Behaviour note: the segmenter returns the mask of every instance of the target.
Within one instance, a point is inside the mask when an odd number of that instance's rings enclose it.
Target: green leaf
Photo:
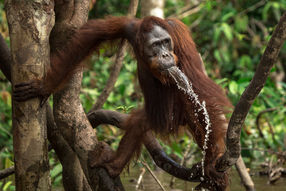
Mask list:
[[[233,17],[236,13],[236,11],[232,11],[228,13],[227,13],[224,15],[223,16],[221,20],[224,22],[226,22],[229,18]]]
[[[229,89],[232,94],[236,94],[238,90],[238,85],[235,81],[231,81],[229,85]]]
[[[57,164],[51,171],[51,176],[52,178],[55,177],[62,172],[62,165],[61,164]]]
[[[245,67],[250,68],[248,67],[252,62],[251,58],[247,55],[243,55],[243,57],[242,55],[239,61],[239,65],[243,66],[241,67]]]
[[[233,39],[232,28],[226,23],[222,23],[222,30],[228,40],[231,41]]]
[[[227,82],[229,80],[227,78],[223,78],[221,79],[215,79],[215,82],[220,85]]]
[[[214,56],[219,63],[223,62],[222,61],[222,58],[221,58],[219,50],[215,50],[214,52]]]
[[[174,142],[172,145],[172,148],[175,154],[181,158],[184,156],[182,155],[183,153],[182,149],[180,145]]]
[[[269,9],[271,8],[272,4],[271,2],[270,2],[266,4],[263,9],[262,13],[262,17],[264,21],[266,21],[268,17],[268,15],[267,14]]]
[[[235,25],[234,25],[236,30],[240,32],[243,32],[247,30],[248,24],[248,18],[245,14],[244,16],[236,16],[235,19]]]
[[[221,27],[219,27],[215,26],[214,31],[214,39],[215,43],[217,43],[219,39],[219,37],[221,33]]]
[[[6,191],[12,183],[12,181],[8,181],[5,185],[4,184],[3,191]]]

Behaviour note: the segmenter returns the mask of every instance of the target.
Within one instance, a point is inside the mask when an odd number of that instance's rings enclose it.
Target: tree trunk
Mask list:
[[[45,0],[6,0],[6,12],[9,28],[11,42],[12,68],[12,85],[28,81],[35,78],[41,78],[45,71],[45,67],[49,62],[49,49],[49,35],[54,22],[53,2]],[[39,99],[32,99],[28,101],[20,103],[13,102],[13,136],[14,156],[16,175],[16,190],[26,191],[37,190],[49,191],[51,188],[49,173],[49,165],[48,156],[45,107],[40,108],[39,103]]]
[[[58,129],[50,128],[52,137],[57,139],[61,137],[61,145],[54,143],[53,144],[56,148],[57,155],[61,154],[62,147],[68,155],[61,155],[61,162],[63,166],[63,182],[66,190],[74,190],[76,191],[81,190],[85,191],[94,190],[104,191],[119,190],[124,190],[119,177],[114,180],[109,177],[105,170],[101,169],[91,168],[88,162],[88,155],[89,151],[94,150],[98,142],[96,136],[96,134],[89,122],[84,111],[79,98],[80,88],[81,90],[82,70],[78,70],[72,77],[62,90],[55,94],[54,95],[54,105],[53,109],[55,121]],[[55,1],[56,23],[50,38],[52,52],[58,50],[64,50],[66,44],[75,30],[81,27],[87,21],[89,8],[89,0],[71,0],[69,1]],[[56,136],[58,131],[61,133],[62,137]]]
[[[97,142],[96,136],[86,117],[79,98],[80,89],[81,87],[82,72],[80,69],[72,78],[62,90],[54,95],[54,115],[58,130],[71,148],[69,154],[69,159],[61,160],[63,167],[63,182],[66,190],[91,190],[91,187],[94,187],[99,183],[94,179],[89,178],[87,159],[88,151],[94,148]],[[50,40],[52,49],[53,52],[66,46],[66,44],[75,30],[83,25],[87,20],[88,16],[89,0],[72,0],[70,1],[59,1],[55,2],[56,22],[55,26],[52,32]],[[60,145],[56,145],[57,149]],[[64,149],[67,153],[67,148]],[[72,188],[71,185],[75,185]],[[69,172],[71,173],[64,173]]]
[[[141,1],[141,16],[143,17],[153,15],[151,16],[156,16],[162,18],[164,18],[164,14],[163,10],[165,2],[165,0],[143,0],[145,1]]]

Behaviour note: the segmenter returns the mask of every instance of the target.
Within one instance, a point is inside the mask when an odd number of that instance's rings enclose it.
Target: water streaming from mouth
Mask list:
[[[204,121],[206,125],[205,128],[205,134],[203,147],[202,152],[203,157],[201,161],[202,169],[202,175],[203,177],[205,173],[204,171],[204,167],[206,152],[207,147],[208,149],[207,143],[209,139],[209,135],[211,132],[211,124],[208,112],[207,113],[206,105],[205,101],[200,102],[198,98],[198,96],[194,91],[192,87],[192,83],[188,80],[187,76],[177,67],[172,67],[168,69],[168,72],[175,82],[177,86],[178,89],[188,95],[189,99],[195,104],[196,108],[198,108],[195,112],[194,116],[198,117],[198,113],[201,112],[204,116]]]

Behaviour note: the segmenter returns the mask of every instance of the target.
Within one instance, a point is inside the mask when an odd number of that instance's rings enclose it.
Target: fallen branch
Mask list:
[[[239,175],[242,181],[241,181],[244,186],[246,190],[247,191],[255,191],[254,184],[248,172],[241,156],[240,156],[237,161],[235,165]]]
[[[141,162],[147,169],[152,176],[158,184],[163,191],[167,191],[166,190],[163,186],[160,181],[153,172],[150,168],[149,165],[145,162],[141,161]]]
[[[146,170],[145,168],[141,168],[141,172],[137,181],[136,188],[135,186],[136,190],[138,190],[142,182],[144,174],[145,174]]]

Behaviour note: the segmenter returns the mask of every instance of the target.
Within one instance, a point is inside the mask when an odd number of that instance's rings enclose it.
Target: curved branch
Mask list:
[[[282,46],[286,38],[286,11],[281,18],[267,46],[253,78],[246,90],[242,94],[241,98],[235,108],[230,120],[228,128],[227,135],[226,143],[227,149],[223,156],[219,159],[216,168],[219,171],[225,171],[235,163],[240,155],[240,135],[242,127],[248,112],[253,102],[263,87],[272,67],[276,60]]]
[[[266,109],[258,113],[260,114],[257,115],[256,122],[256,126],[259,132],[259,136],[264,139],[265,138],[260,126],[259,121],[263,114],[269,112],[275,111],[277,109],[275,108],[270,108]]]
[[[189,181],[198,182],[202,171],[198,168],[196,166],[190,169],[180,165],[173,160],[169,157],[167,155],[163,150],[163,149],[154,136],[151,131],[147,131],[144,135],[143,142],[146,148],[152,157],[157,166],[158,166],[165,171],[174,176],[181,179]],[[88,113],[88,118],[94,128],[101,124],[108,124],[113,125],[121,129],[126,129],[122,125],[124,120],[128,119],[129,114],[123,114],[116,111],[106,110],[100,109],[102,110],[93,110]],[[192,177],[189,175],[193,175]]]
[[[124,114],[116,111],[100,109],[98,110],[91,110],[87,115],[89,121],[92,125],[93,128],[95,128],[101,124],[107,124],[112,125],[124,130],[124,126],[122,126],[122,122],[126,120],[127,119],[129,115],[128,114]]]

